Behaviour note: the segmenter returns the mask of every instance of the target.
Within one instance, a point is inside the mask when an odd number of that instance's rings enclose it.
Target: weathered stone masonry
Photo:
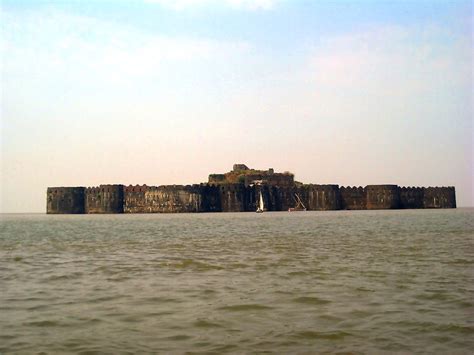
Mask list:
[[[195,212],[236,212],[255,211],[257,201],[261,192],[268,211],[285,211],[296,205],[295,193],[301,199],[308,210],[352,210],[434,208],[456,208],[455,187],[400,187],[396,185],[369,185],[365,187],[339,187],[339,185],[326,185],[304,184],[295,182],[292,173],[274,173],[272,169],[266,171],[252,170],[241,164],[236,164],[231,172],[224,174],[210,174],[208,183],[188,185],[148,186],[101,185],[97,187],[48,187],[47,192],[47,214],[121,213],[172,213]]]

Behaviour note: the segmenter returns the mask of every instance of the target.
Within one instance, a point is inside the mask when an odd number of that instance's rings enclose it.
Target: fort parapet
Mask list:
[[[47,214],[121,213],[175,213],[198,212],[238,212],[255,211],[260,194],[263,198],[265,207],[268,211],[285,211],[296,206],[298,197],[308,210],[359,210],[392,209],[443,208],[456,208],[455,187],[400,187],[396,185],[369,185],[365,187],[341,187],[334,185],[303,184],[294,181],[294,175],[288,172],[276,174],[273,169],[263,170],[249,169],[245,164],[235,164],[232,171],[224,174],[211,174],[207,183],[183,185],[150,186],[144,185],[126,186],[118,184],[93,187],[48,187],[47,192]]]

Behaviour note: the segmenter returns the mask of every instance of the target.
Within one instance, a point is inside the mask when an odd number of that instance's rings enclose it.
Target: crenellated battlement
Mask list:
[[[303,184],[294,181],[294,175],[288,172],[275,173],[273,169],[263,170],[250,169],[245,164],[235,164],[231,172],[224,174],[210,174],[208,182],[189,185],[161,185],[157,186],[109,184],[89,187],[47,187],[47,214],[72,213],[172,213],[195,212],[234,212],[255,211],[256,205],[261,193],[267,211],[285,211],[296,205],[298,198],[308,210],[354,210],[377,209],[438,208],[456,208],[455,188],[451,186],[445,187],[426,187],[400,186],[392,184],[359,186],[341,186],[334,184]]]
[[[85,213],[95,214],[118,213],[123,213],[124,191],[124,186],[117,184],[112,185],[110,184],[98,185],[100,186],[90,187],[85,189]]]
[[[369,185],[365,187],[366,197],[366,209],[396,209],[400,208],[400,201],[399,186],[390,184],[386,184],[384,185]]]
[[[344,186],[340,188],[341,202],[341,209],[354,210],[360,210],[367,209],[367,194],[366,189],[360,186],[358,187],[354,186],[350,187],[351,186],[345,187]]]

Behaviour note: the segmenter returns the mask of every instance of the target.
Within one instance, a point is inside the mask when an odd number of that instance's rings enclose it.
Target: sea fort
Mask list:
[[[447,187],[401,187],[395,184],[369,185],[362,187],[341,187],[335,184],[305,184],[294,180],[294,174],[289,172],[277,173],[273,169],[263,170],[250,169],[244,164],[234,164],[232,171],[222,174],[210,174],[207,183],[188,185],[167,185],[161,186],[106,184],[95,187],[47,187],[47,214],[138,213],[179,213],[202,212],[244,212],[255,211],[261,196],[267,211],[286,211],[294,208],[300,203],[308,210],[363,210],[396,209],[449,208],[456,208],[455,188],[451,186]]]

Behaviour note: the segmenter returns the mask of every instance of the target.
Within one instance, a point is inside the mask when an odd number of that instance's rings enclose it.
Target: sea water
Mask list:
[[[377,353],[384,352],[420,353],[470,353],[474,348],[474,209],[450,209],[446,210],[418,210],[246,213],[116,215],[2,215],[0,222],[0,353],[75,353],[80,354],[173,353],[298,353],[307,354],[325,352]]]

